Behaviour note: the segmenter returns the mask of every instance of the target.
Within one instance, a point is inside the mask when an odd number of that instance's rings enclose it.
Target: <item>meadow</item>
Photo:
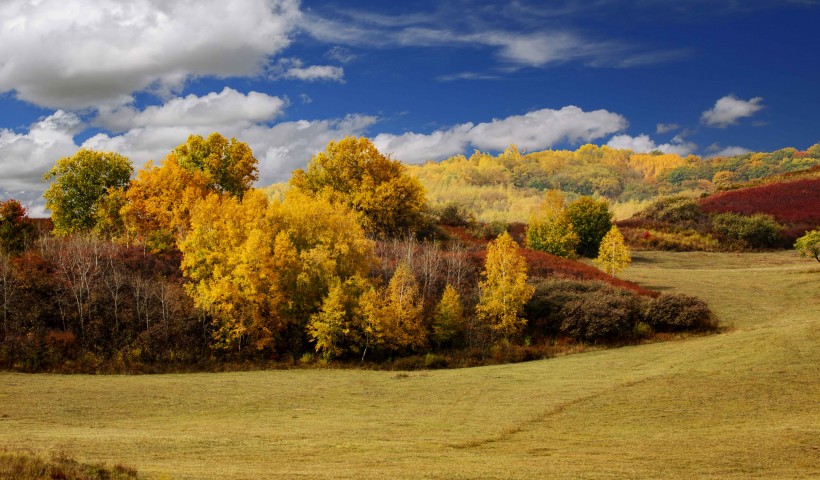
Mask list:
[[[133,376],[38,375],[0,373],[0,448],[23,448],[45,453],[62,452],[83,461],[127,464],[150,478],[196,479],[205,478],[491,478],[568,478],[601,479],[621,478],[810,479],[820,475],[820,265],[789,251],[761,253],[637,252],[624,277],[648,288],[698,296],[708,302],[726,329],[719,335],[673,337],[671,341],[580,353],[542,361],[467,369],[406,372],[327,369]]]

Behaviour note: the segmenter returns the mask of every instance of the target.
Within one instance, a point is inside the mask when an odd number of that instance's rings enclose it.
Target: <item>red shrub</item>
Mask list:
[[[762,213],[774,216],[776,220],[787,223],[813,225],[820,224],[820,178],[774,183],[750,188],[728,191],[707,197],[700,201],[703,210],[714,213],[724,213],[729,212],[750,215],[757,213]]]

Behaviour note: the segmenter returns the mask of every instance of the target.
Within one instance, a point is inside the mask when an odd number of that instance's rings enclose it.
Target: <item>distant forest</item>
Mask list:
[[[626,218],[647,206],[655,197],[679,194],[694,196],[732,187],[753,180],[794,171],[804,170],[820,165],[820,143],[802,151],[792,148],[785,148],[769,153],[747,153],[742,155],[702,159],[692,155],[684,157],[661,152],[639,153],[602,146],[584,145],[575,151],[556,150],[522,153],[513,146],[496,156],[477,151],[469,157],[458,155],[440,162],[430,162],[408,168],[409,173],[419,179],[426,189],[428,200],[433,207],[455,202],[474,214],[478,221],[525,222],[543,199],[544,191],[552,189],[562,190],[570,200],[582,196],[596,196],[608,199],[617,218]]]

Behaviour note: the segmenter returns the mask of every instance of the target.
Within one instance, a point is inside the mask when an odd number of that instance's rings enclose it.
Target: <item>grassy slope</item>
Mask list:
[[[654,288],[691,293],[705,298],[733,331],[720,335],[575,355],[541,362],[472,369],[408,373],[322,370],[147,376],[71,376],[0,374],[0,445],[62,450],[83,460],[132,464],[143,473],[188,478],[818,478],[820,470],[820,266],[789,252],[754,254],[661,253],[645,251],[626,274],[629,279]]]

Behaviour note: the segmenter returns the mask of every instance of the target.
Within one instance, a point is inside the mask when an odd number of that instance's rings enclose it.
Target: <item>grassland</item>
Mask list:
[[[641,284],[668,292],[686,292],[706,299],[729,329],[726,333],[610,350],[602,350],[531,363],[457,370],[406,373],[338,370],[307,370],[147,376],[79,376],[0,374],[0,447],[61,451],[87,462],[123,463],[153,477],[254,479],[261,478],[578,478],[591,479],[634,478],[807,479],[820,477],[820,265],[790,253],[730,254],[640,252],[625,277]]]

